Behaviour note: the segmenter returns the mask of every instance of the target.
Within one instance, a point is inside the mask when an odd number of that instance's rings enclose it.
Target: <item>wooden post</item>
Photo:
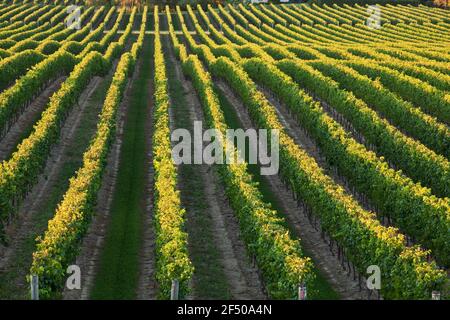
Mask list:
[[[39,280],[37,275],[32,275],[31,278],[31,300],[39,300]]]
[[[171,300],[178,300],[179,298],[179,283],[176,279],[172,281],[171,294]]]
[[[432,291],[432,300],[440,300],[440,292],[438,291]]]
[[[307,288],[305,284],[300,284],[298,288],[298,300],[307,300]]]

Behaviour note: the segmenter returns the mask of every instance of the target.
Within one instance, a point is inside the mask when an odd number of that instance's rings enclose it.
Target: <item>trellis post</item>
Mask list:
[[[298,300],[307,300],[307,289],[306,284],[303,283],[299,285],[298,290]]]
[[[440,300],[440,292],[438,291],[432,291],[432,300]]]
[[[176,279],[172,281],[171,294],[171,300],[178,300],[179,298],[179,281]]]
[[[31,278],[31,300],[39,300],[39,279],[38,275],[32,275]]]

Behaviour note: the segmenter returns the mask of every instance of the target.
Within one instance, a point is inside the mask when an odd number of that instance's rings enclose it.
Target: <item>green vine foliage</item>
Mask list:
[[[270,297],[276,299],[295,299],[298,294],[298,286],[303,283],[310,286],[314,277],[312,263],[310,258],[304,257],[301,248],[300,242],[293,239],[284,225],[284,222],[270,206],[262,200],[262,196],[247,170],[246,164],[235,164],[231,165],[219,165],[219,172],[226,189],[226,193],[239,220],[241,231],[250,253],[255,256],[258,266],[262,272]],[[226,126],[223,114],[209,74],[203,68],[197,56],[189,56],[183,63],[183,70],[192,80],[204,108],[208,124],[212,128],[216,128],[225,134]],[[226,149],[226,143],[222,140],[221,145]],[[214,65],[214,60],[207,63]]]
[[[243,69],[227,58],[221,57],[212,64],[211,69],[213,74],[226,80],[233,89],[238,93],[258,127],[271,129],[276,128],[280,129],[280,168],[282,176],[290,183],[293,189],[302,200],[312,209],[313,213],[319,216],[324,230],[343,247],[347,255],[360,272],[365,272],[368,265],[379,265],[382,271],[382,280],[385,285],[382,289],[382,295],[388,299],[410,299],[414,298],[425,299],[430,296],[431,291],[442,287],[446,280],[446,275],[436,267],[435,263],[427,263],[426,258],[426,252],[418,248],[410,248],[406,247],[405,239],[396,229],[383,227],[377,219],[374,213],[366,211],[359,206],[355,200],[344,192],[343,188],[335,184],[331,178],[325,175],[315,161],[296,145],[292,139],[285,134],[273,108],[258,90],[256,86]],[[284,86],[278,86],[287,93],[296,91]],[[421,283],[418,287],[411,288],[411,284]]]
[[[163,299],[170,298],[172,280],[179,280],[180,296],[184,298],[187,294],[189,282],[192,277],[194,270],[192,263],[188,255],[187,240],[187,235],[184,229],[185,211],[181,206],[180,196],[177,187],[177,170],[172,160],[169,118],[169,100],[165,62],[159,31],[159,25],[158,6],[154,10],[155,24],[154,57],[155,73],[154,79],[155,87],[154,97],[155,101],[153,145],[155,176],[155,206],[156,240],[156,277],[159,287],[159,297]]]
[[[133,70],[137,56],[143,44],[146,19],[142,22],[141,32],[134,47],[133,53],[124,53],[120,58],[99,117],[96,133],[83,157],[83,164],[76,174],[70,181],[69,187],[57,209],[53,218],[49,222],[47,230],[43,236],[37,239],[38,243],[34,253],[30,275],[39,275],[39,286],[41,298],[46,299],[60,297],[66,277],[66,269],[70,263],[74,261],[78,253],[81,240],[86,232],[92,217],[108,154],[115,135],[117,111],[122,100],[129,76]],[[125,42],[130,38],[130,32],[125,32],[117,43],[112,43],[109,47],[118,49],[108,49],[104,56],[96,52],[89,53],[77,66],[66,81],[54,100],[55,110],[48,111],[54,122],[58,122],[55,115],[62,111],[63,104],[67,108],[71,106],[93,76],[102,74],[111,67],[112,62],[123,49]],[[57,138],[59,134],[55,133],[52,137]],[[130,19],[131,26],[134,19]]]

